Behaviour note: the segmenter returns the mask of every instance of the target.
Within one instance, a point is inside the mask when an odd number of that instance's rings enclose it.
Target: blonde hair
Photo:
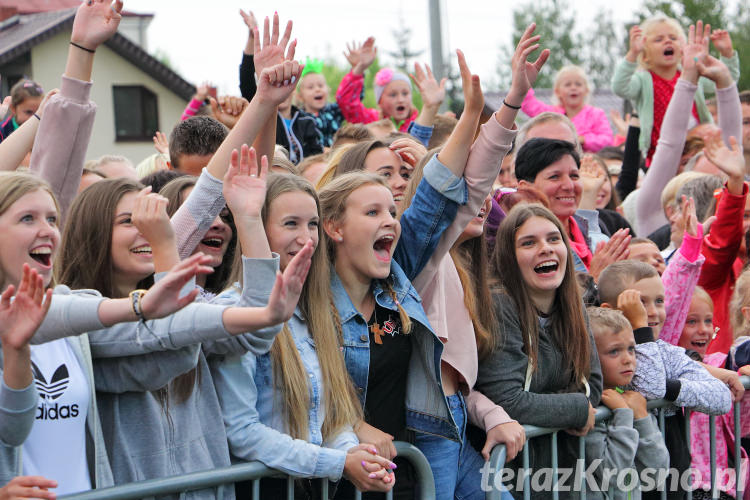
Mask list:
[[[345,154],[353,147],[359,143],[353,142],[351,143],[346,143],[336,147],[328,154],[328,166],[317,183],[315,188],[319,191],[333,179],[337,168]]]
[[[750,322],[746,320],[742,312],[742,308],[746,306],[750,306],[750,269],[745,269],[736,280],[734,289],[729,306],[730,318],[733,334],[735,338],[742,335],[747,335],[750,330]]]
[[[645,54],[645,45],[650,32],[657,26],[660,24],[666,24],[676,31],[682,44],[686,44],[686,36],[682,26],[680,24],[676,19],[669,17],[662,13],[659,13],[640,24],[643,36],[644,48],[638,55],[637,60],[640,66],[645,69],[650,69],[650,65]]]
[[[582,67],[575,65],[566,65],[557,72],[554,78],[553,90],[557,90],[561,83],[562,78],[568,74],[572,74],[581,78],[584,82],[586,88],[587,94],[584,101],[588,104],[590,95],[594,89],[590,80]],[[557,93],[553,93],[553,98],[557,106],[562,106],[562,104],[556,94]]]
[[[597,307],[588,307],[587,310],[590,326],[595,338],[602,336],[608,333],[619,333],[623,331],[632,331],[632,327],[621,311],[616,309]]]
[[[383,177],[362,171],[344,173],[330,181],[319,193],[322,217],[323,223],[334,222],[342,222],[345,216],[347,200],[354,191],[362,187],[370,185],[382,186],[391,191]],[[398,309],[403,333],[411,332],[412,322],[408,315],[398,300],[389,278],[383,280],[379,280],[384,290],[388,293]],[[323,233],[327,248],[330,262],[335,263],[335,254],[336,242],[332,240],[325,231]]]
[[[309,273],[302,290],[298,307],[314,343],[320,367],[324,390],[325,418],[322,428],[323,441],[332,438],[344,428],[353,425],[362,419],[362,412],[341,352],[343,341],[341,331],[331,314],[330,307],[333,299],[330,287],[330,269],[322,227],[318,227],[319,243],[313,255]],[[275,385],[281,389],[284,415],[288,432],[293,438],[309,440],[309,386],[308,377],[289,327],[286,323],[281,332],[276,336],[271,349],[271,355]],[[263,222],[267,222],[271,204],[282,194],[296,192],[308,195],[314,200],[320,214],[320,203],[313,187],[306,179],[295,175],[273,173],[268,176],[266,197],[261,214]]]
[[[136,174],[139,179],[142,179],[151,174],[161,170],[168,170],[167,162],[169,161],[169,156],[161,153],[155,153],[142,160],[135,168]]]
[[[4,214],[14,204],[21,198],[27,194],[39,190],[47,192],[51,197],[55,205],[58,215],[62,214],[57,200],[49,184],[41,178],[33,174],[21,172],[0,172],[0,215]],[[2,267],[0,265],[0,284],[5,282],[6,278],[1,271]],[[54,286],[54,279],[49,286]]]
[[[661,194],[661,201],[662,207],[665,212],[668,206],[672,206],[674,207],[676,195],[680,188],[689,181],[703,176],[707,176],[708,174],[693,172],[684,172],[672,178],[664,187]]]

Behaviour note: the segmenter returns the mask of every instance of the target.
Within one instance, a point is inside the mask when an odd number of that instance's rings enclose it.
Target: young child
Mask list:
[[[344,121],[344,117],[337,103],[328,103],[328,95],[330,90],[322,73],[323,61],[307,58],[297,89],[297,97],[302,106],[302,110],[314,118],[320,137],[321,147],[328,148],[332,146],[334,136]]]
[[[289,151],[289,159],[296,165],[307,156],[318,154],[323,152],[320,140],[320,133],[316,126],[315,117],[303,112],[292,104],[293,93],[288,98],[278,106],[278,116],[276,128],[276,144],[281,145]]]
[[[603,462],[595,471],[598,480],[602,480],[602,470],[609,469],[619,470],[637,468],[636,473],[647,467],[659,470],[668,468],[669,455],[654,416],[647,411],[645,398],[638,392],[622,389],[630,384],[636,369],[635,341],[632,329],[627,320],[620,312],[605,308],[591,307],[587,310],[601,365],[603,381],[602,403],[613,412],[612,420],[598,422],[586,438],[586,457],[603,458]],[[619,489],[620,485],[611,483],[599,485],[603,488],[608,487],[607,498],[636,498],[638,495]],[[633,492],[639,492],[638,481]]]
[[[732,400],[731,392],[723,382],[709,374],[706,369],[686,355],[684,349],[667,343],[658,337],[665,322],[664,287],[655,269],[649,265],[638,261],[626,260],[609,265],[599,276],[599,289],[602,306],[621,310],[632,325],[636,342],[637,369],[630,386],[648,399],[665,399],[672,402],[677,406],[713,415],[721,415],[731,410]],[[670,452],[670,466],[681,474],[690,467],[689,451],[684,434],[684,416],[681,410],[676,412],[666,410],[665,441]],[[682,498],[683,491],[669,491],[668,498]]]
[[[44,95],[42,87],[32,80],[22,79],[11,88],[11,103],[10,108],[11,114],[0,126],[0,142],[13,132],[28,119],[32,118],[39,108],[43,99]]]
[[[708,345],[715,334],[715,328],[713,324],[713,302],[707,292],[701,287],[695,287],[686,323],[679,340],[678,345],[693,352],[715,376],[729,375],[733,378],[737,378],[736,370],[740,369],[740,374],[746,374],[742,368],[749,363],[747,354],[750,350],[749,337],[736,337],[729,356],[720,352],[706,354]],[[695,412],[691,416],[691,467],[701,472],[694,477],[700,478],[693,493],[693,499],[711,498],[711,461],[709,435],[709,416]],[[729,470],[730,464],[729,456],[734,456],[735,433],[734,414],[730,412],[716,419],[716,467],[718,471]],[[747,293],[750,288],[750,273],[743,273],[737,282],[730,306],[734,330],[739,336],[748,330],[745,316],[750,299]],[[736,481],[734,477],[718,474],[717,488],[722,498],[736,497]],[[741,399],[741,435],[746,436],[750,431],[750,420],[744,417],[748,415],[750,399],[742,397],[741,391],[735,391],[735,400]],[[747,489],[748,479],[748,471],[744,466],[741,474],[745,481],[743,489]],[[749,459],[746,450],[740,449],[743,462]]]
[[[630,240],[629,247],[629,258],[633,260],[637,260],[653,266],[661,277],[667,267],[663,257],[660,252],[658,246],[650,239],[637,237]]]
[[[547,111],[563,114],[572,120],[578,133],[579,141],[585,152],[596,152],[604,147],[613,145],[613,134],[606,115],[602,109],[591,106],[587,104],[591,88],[587,77],[583,69],[579,66],[569,65],[559,70],[555,77],[554,84],[554,93],[556,105],[545,104],[536,98],[532,87],[527,94],[522,103],[522,111],[531,117]]]
[[[612,89],[618,96],[632,100],[640,119],[641,128],[639,146],[649,162],[653,156],[660,133],[662,121],[681,71],[680,63],[686,38],[682,28],[676,20],[660,14],[647,20],[641,25],[633,26],[630,31],[630,47],[625,57],[616,67],[612,82]],[[733,80],[737,80],[739,76],[739,58],[732,48],[732,43],[728,33],[723,30],[716,30],[711,34],[708,24],[704,32],[702,22],[698,21],[696,28],[696,35],[709,37],[720,54],[723,62],[730,68]],[[711,122],[712,118],[706,106],[704,92],[711,87],[711,83],[703,77],[699,82],[699,88],[695,95],[692,113],[694,120],[693,124]],[[642,71],[635,71],[640,67]]]
[[[365,70],[373,63],[377,52],[374,38],[370,37],[359,47],[350,47],[347,57],[352,66],[351,71],[343,78],[336,95],[337,102],[346,120],[351,123],[369,123],[384,118],[391,119],[398,130],[408,132],[410,124],[415,121],[418,115],[418,110],[412,104],[411,84],[408,75],[389,68],[383,68],[375,75],[375,95],[378,109],[366,109],[361,101],[361,94],[363,87]]]

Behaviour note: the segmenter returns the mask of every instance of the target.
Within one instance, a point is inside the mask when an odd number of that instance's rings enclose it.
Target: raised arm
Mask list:
[[[644,40],[641,28],[637,25],[630,28],[629,37],[629,49],[624,59],[617,64],[612,80],[611,85],[613,92],[620,97],[632,100],[636,106],[641,97],[641,86],[639,81],[635,74],[638,67],[637,62],[637,56],[643,49]]]
[[[377,109],[366,109],[360,98],[364,83],[364,71],[373,63],[377,53],[374,37],[370,37],[362,44],[356,44],[348,45],[345,55],[352,67],[351,71],[344,76],[336,92],[336,100],[345,119],[351,123],[369,123],[378,119],[379,114]]]
[[[30,119],[25,122],[12,134],[4,139],[0,144],[0,171],[11,171],[17,169],[27,154],[31,152],[32,148],[46,104],[50,97],[57,93],[59,89],[53,89],[47,93],[35,115],[35,119]]]
[[[96,106],[89,100],[94,54],[95,50],[115,33],[120,22],[123,3],[119,0],[92,0],[81,4],[77,11],[74,21],[66,66],[59,94],[52,97],[49,102],[35,140],[30,164],[32,170],[50,183],[61,207],[61,214],[64,219],[68,207],[77,193],[87,149],[93,127]]]
[[[706,58],[708,49],[708,33],[704,33],[702,24],[699,20],[697,28],[691,25],[688,38],[688,43],[683,50],[682,66],[683,70],[667,108],[652,163],[643,182],[637,201],[637,224],[639,234],[649,234],[668,222],[661,207],[661,192],[668,182],[676,175],[687,134],[688,123],[692,107],[693,98],[697,87],[698,72],[697,61]]]

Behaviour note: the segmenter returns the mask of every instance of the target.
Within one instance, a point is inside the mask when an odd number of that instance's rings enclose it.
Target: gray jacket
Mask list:
[[[532,376],[529,391],[524,390],[525,376],[529,360],[523,348],[523,333],[520,326],[517,309],[512,299],[504,293],[497,293],[494,298],[499,325],[500,343],[489,357],[480,362],[477,382],[475,388],[506,410],[509,415],[520,423],[553,428],[581,428],[587,423],[590,403],[593,407],[599,404],[602,388],[602,379],[596,347],[591,333],[591,371],[588,381],[590,392],[588,397],[571,383],[572,374],[559,349],[555,346],[546,322],[540,321],[537,370]],[[529,441],[529,457],[532,471],[542,467],[551,467],[550,436],[546,435]],[[574,467],[578,456],[578,438],[561,431],[558,435],[559,467]],[[522,464],[520,455],[506,466],[516,472],[510,489],[515,498],[522,498],[523,492],[515,487]],[[549,493],[531,491],[532,498],[547,498]],[[569,493],[561,492],[560,498],[566,498]]]
[[[651,413],[647,417],[633,421],[633,411],[628,408],[614,409],[611,421],[597,423],[594,428],[586,437],[586,450],[587,466],[594,460],[601,460],[593,471],[593,475],[597,490],[587,490],[587,497],[623,500],[639,500],[641,496],[640,484],[633,479],[626,479],[620,472],[630,468],[634,476],[640,477],[645,469],[658,470],[669,468],[669,454],[654,417]],[[648,472],[655,482],[658,475]],[[633,490],[628,491],[632,484]]]

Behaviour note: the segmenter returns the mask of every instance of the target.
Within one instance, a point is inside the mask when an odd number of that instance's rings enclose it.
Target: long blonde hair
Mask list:
[[[58,213],[58,218],[60,215],[60,207],[54,194],[49,184],[41,178],[33,174],[17,172],[0,172],[0,215],[4,214],[12,205],[25,195],[38,190],[42,190],[50,194]],[[2,272],[2,266],[0,266],[0,284],[4,283],[6,278]],[[52,283],[48,286],[54,286],[54,278],[52,278]]]
[[[320,224],[318,228],[319,243],[312,257],[312,263],[299,300],[299,309],[314,342],[319,362],[324,390],[325,418],[322,429],[323,440],[333,437],[345,427],[353,425],[362,418],[362,410],[359,404],[341,352],[342,338],[330,313],[332,298],[330,286],[330,266],[326,254],[326,244]],[[271,351],[274,380],[276,386],[282,391],[283,410],[288,432],[292,437],[307,440],[309,436],[309,386],[308,377],[288,325],[285,324],[280,334],[275,338]],[[320,203],[312,185],[302,177],[286,174],[269,174],[267,181],[266,199],[260,216],[266,225],[272,202],[284,193],[301,192],[313,198],[320,214]]]
[[[361,187],[372,185],[382,186],[391,191],[383,177],[362,171],[355,171],[340,175],[331,180],[319,193],[323,224],[330,222],[340,222],[344,220],[347,200],[352,192]],[[402,327],[402,332],[407,333],[411,332],[412,322],[408,315],[401,305],[392,286],[390,278],[378,281],[397,306]],[[332,240],[324,230],[323,237],[328,248],[328,255],[331,263],[335,263],[335,254],[336,242]]]

